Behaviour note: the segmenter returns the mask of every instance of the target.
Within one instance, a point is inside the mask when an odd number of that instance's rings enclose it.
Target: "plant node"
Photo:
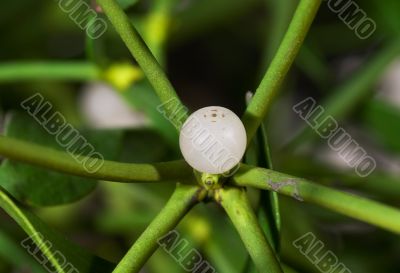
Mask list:
[[[202,173],[195,170],[194,169],[195,176],[198,182],[202,187],[208,191],[209,191],[221,188],[223,183],[223,178],[220,174],[216,174]]]

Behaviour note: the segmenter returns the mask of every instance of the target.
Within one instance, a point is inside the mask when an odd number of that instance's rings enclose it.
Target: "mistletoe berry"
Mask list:
[[[239,163],[245,152],[247,139],[245,129],[243,124],[237,115],[230,110],[226,108],[218,106],[210,106],[198,110],[188,117],[182,128],[180,135],[180,148],[183,155],[188,164],[198,171],[211,174],[222,174],[232,169]]]

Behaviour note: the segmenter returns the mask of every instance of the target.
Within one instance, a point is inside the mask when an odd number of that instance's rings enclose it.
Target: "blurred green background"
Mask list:
[[[275,169],[400,207],[400,57],[400,2],[396,0],[373,1],[365,0],[356,2],[377,25],[377,30],[369,39],[362,40],[323,2],[305,43],[266,121]],[[109,22],[106,34],[93,41],[58,7],[58,1],[4,0],[0,10],[0,112],[2,134],[58,148],[56,144],[34,120],[22,113],[20,102],[38,91],[48,100],[108,159],[126,162],[156,162],[180,158],[174,128],[155,110],[159,102],[146,80],[136,74],[139,69]],[[227,106],[241,116],[245,108],[245,94],[256,89],[284,34],[298,2],[294,0],[120,0],[133,22],[165,68],[181,99],[192,110],[211,105]],[[163,206],[174,189],[171,185],[159,184],[152,185],[84,182],[89,186],[73,198],[64,201],[62,188],[52,190],[54,180],[68,183],[77,178],[3,160],[1,176],[13,177],[10,185],[0,180],[0,184],[29,207],[47,224],[71,240],[110,261],[117,262]],[[291,245],[295,239],[311,231],[354,273],[400,273],[400,240],[398,236],[368,225],[286,197],[281,197],[282,232],[281,237],[281,256],[283,261],[298,272],[320,272]],[[214,204],[201,204],[194,209],[177,228],[183,236],[221,273],[243,272],[248,256],[235,230],[221,208]],[[314,133],[304,132],[306,125],[291,109],[294,105],[309,95],[333,111],[336,119],[368,153],[377,160],[378,169],[366,178],[359,178],[349,166]],[[45,272],[20,245],[26,235],[6,213],[0,210],[0,272]],[[44,71],[42,78],[10,80],[7,75],[10,64],[15,62],[70,63],[83,62],[99,69],[101,76],[77,80],[48,79]],[[142,272],[186,272],[166,253],[159,249]],[[133,79],[123,85],[112,69],[119,75],[127,75]],[[249,191],[256,207],[259,192]],[[18,66],[13,75],[18,75],[22,66]],[[164,9],[163,2],[168,2],[168,13]],[[89,4],[96,8],[94,1]]]

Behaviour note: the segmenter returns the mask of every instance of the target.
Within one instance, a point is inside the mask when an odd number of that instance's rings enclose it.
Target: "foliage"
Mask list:
[[[396,13],[385,4],[372,11],[386,27],[385,39],[374,38],[380,45],[356,73],[328,92],[335,80],[331,77],[328,62],[322,58],[322,53],[337,54],[365,46],[366,42],[349,37],[345,51],[335,44],[342,29],[335,24],[311,26],[318,12],[327,12],[319,0],[300,0],[293,14],[295,1],[212,1],[207,0],[183,4],[176,1],[96,0],[111,28],[99,41],[86,38],[85,61],[41,61],[5,62],[0,65],[0,84],[7,86],[16,83],[23,90],[25,82],[35,87],[49,81],[59,88],[62,82],[80,82],[101,81],[113,87],[118,95],[133,109],[144,112],[149,121],[149,128],[101,130],[87,128],[82,120],[76,119],[79,131],[106,160],[96,172],[89,172],[63,149],[34,119],[21,112],[8,110],[31,90],[7,97],[2,105],[7,113],[7,120],[0,138],[0,155],[4,156],[0,169],[0,206],[35,243],[56,272],[67,272],[56,256],[56,249],[82,273],[100,272],[134,273],[146,266],[152,270],[182,270],[162,252],[156,252],[158,239],[179,225],[192,244],[202,250],[221,273],[244,268],[244,272],[315,272],[315,268],[304,262],[304,258],[290,251],[287,245],[300,235],[311,231],[319,233],[311,218],[322,219],[339,225],[351,218],[382,229],[375,232],[386,242],[391,242],[392,234],[400,234],[400,210],[395,207],[400,190],[397,177],[382,169],[365,179],[338,170],[313,158],[313,154],[298,154],[298,150],[306,145],[318,147],[317,134],[308,127],[303,128],[283,145],[276,140],[276,132],[268,130],[277,122],[283,123],[285,111],[290,112],[292,108],[274,110],[274,101],[295,82],[289,75],[291,69],[298,69],[307,76],[313,87],[321,91],[326,111],[323,118],[331,115],[341,122],[356,118],[384,151],[398,156],[400,149],[398,138],[400,113],[398,108],[373,97],[374,86],[390,62],[400,54],[399,38],[395,35],[398,23],[393,16],[379,16],[380,12]],[[242,40],[255,33],[268,37],[261,62],[267,68],[244,110],[242,118],[248,137],[248,148],[243,165],[229,177],[218,176],[215,187],[207,187],[206,175],[198,174],[179,157],[178,140],[180,126],[189,114],[177,115],[176,109],[186,109],[183,101],[188,96],[175,90],[172,75],[168,75],[168,46],[212,30],[218,24],[224,28],[243,13],[262,6],[274,12],[269,30],[247,29]],[[105,201],[91,215],[104,236],[122,236],[125,241],[136,241],[128,248],[108,241],[96,249],[97,255],[72,242],[50,227],[60,221],[64,232],[68,231],[88,200],[97,200],[100,195]],[[0,231],[0,257],[15,265],[26,264],[38,272],[42,269],[14,243],[20,234],[5,224]],[[349,250],[349,264],[361,267],[360,272],[395,272],[396,268],[370,260],[364,264]],[[57,95],[48,95],[56,109],[68,109],[72,117],[76,115],[76,107],[69,96],[56,100]],[[199,203],[215,203],[227,215],[240,237],[214,213],[211,205],[199,206]],[[176,102],[176,108],[165,107],[167,119],[156,109],[172,99]],[[136,62],[120,62],[121,55],[126,59],[126,50],[115,37],[120,38]],[[65,209],[65,220],[52,214],[51,210]],[[232,246],[239,249],[244,245],[247,252],[238,250],[231,255],[224,248]],[[223,72],[233,86],[238,76]],[[60,93],[73,91],[74,86],[60,88]],[[120,188],[112,188],[111,182],[125,182]],[[284,181],[292,181],[291,186],[277,187]],[[80,160],[88,159],[88,153],[76,155]],[[12,3],[9,10],[19,10],[18,3]],[[228,44],[223,44],[224,54],[231,52]],[[390,245],[395,252],[399,245],[397,240]],[[363,252],[362,241],[357,250],[366,255],[371,253]],[[336,186],[335,180],[340,180],[344,189]],[[82,222],[93,229],[82,214]],[[56,28],[66,27],[61,23],[54,23]],[[238,74],[246,75],[246,66]],[[39,26],[32,24],[33,34]],[[47,219],[51,224],[40,219],[40,215]],[[45,240],[50,240],[52,247],[45,244]],[[14,254],[3,252],[6,247]],[[184,69],[192,68],[189,62]],[[267,21],[261,19],[263,28]],[[39,16],[33,11],[32,18]]]

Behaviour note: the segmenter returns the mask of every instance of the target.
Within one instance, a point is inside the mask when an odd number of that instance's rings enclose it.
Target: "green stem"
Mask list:
[[[278,193],[271,191],[260,191],[259,199],[257,205],[257,214],[258,222],[268,242],[272,247],[279,258],[280,241],[281,219],[280,214]],[[253,142],[249,149],[253,149],[257,151],[257,155],[255,159],[246,161],[246,163],[251,164],[270,169],[273,169],[273,165],[267,133],[265,126],[262,123]],[[250,257],[249,257],[244,268],[243,273],[254,273],[258,271],[255,266]]]
[[[313,178],[314,177],[318,177],[318,181],[316,183],[328,186],[339,186],[348,188],[354,190],[360,191],[364,193],[386,201],[392,201],[397,200],[400,195],[400,185],[398,176],[382,171],[375,171],[367,177],[361,177],[352,171],[334,170],[328,165],[313,161],[308,159],[304,156],[297,156],[293,157],[289,156],[285,156],[285,163],[280,166],[285,172],[290,173],[296,176]]]
[[[165,206],[157,216],[141,235],[116,267],[113,273],[134,273],[139,272],[145,263],[155,251],[158,246],[158,239],[165,235],[175,227],[192,207],[201,199],[202,191],[198,187],[178,185],[177,188]]]
[[[299,198],[307,202],[315,204],[350,217],[363,221],[390,231],[400,234],[400,211],[389,206],[348,193],[343,192],[313,183],[304,179],[299,178],[285,174],[266,169],[243,165],[241,168],[231,180],[234,185],[241,186],[248,186],[255,187],[260,189],[277,191],[282,194]],[[293,184],[285,186],[281,183],[291,181]],[[282,186],[278,190],[277,186]]]
[[[238,232],[255,265],[259,272],[276,272],[283,273],[282,269],[272,248],[268,243],[258,223],[257,218],[251,206],[246,193],[244,189],[230,188],[224,188],[226,189],[221,189],[216,192],[215,197],[216,201],[220,203],[225,210],[232,221]]]
[[[270,66],[256,91],[254,96],[247,108],[243,116],[243,121],[245,125],[249,143],[255,134],[257,129],[266,115],[273,98],[276,94],[281,86],[285,77],[298,53],[320,5],[321,0],[301,0],[290,25],[282,42]]]
[[[159,64],[137,31],[131,24],[128,17],[115,0],[97,0],[98,4],[100,5],[107,16],[134,57],[141,67],[162,102],[165,103],[173,99],[175,100],[175,107],[165,109],[169,117],[175,121],[179,124],[188,117],[186,113],[182,113],[183,116],[176,115],[176,109],[184,109],[184,108],[172,85]]]
[[[61,273],[66,273],[59,261],[55,256],[51,248],[45,242],[43,236],[40,236],[35,227],[31,222],[29,218],[29,214],[25,216],[24,209],[20,209],[12,198],[8,195],[6,193],[1,187],[0,190],[0,207],[4,209],[31,237],[38,246],[41,246],[41,251],[46,254],[46,256],[57,271]]]
[[[260,194],[260,202],[261,202],[258,213],[258,219],[264,233],[276,252],[279,254],[280,244],[281,220],[279,205],[279,198],[277,192],[268,192],[262,191]],[[255,138],[258,140],[260,152],[258,159],[258,166],[267,168],[272,170],[273,166],[270,147],[268,139],[267,131],[263,123],[258,130],[258,137]]]
[[[183,160],[166,162],[151,164],[142,164],[122,163],[105,160],[101,167],[95,172],[91,173],[87,171],[83,164],[74,159],[70,154],[49,148],[4,136],[0,136],[0,154],[11,159],[42,167],[64,173],[101,180],[124,182],[169,182],[196,183],[192,170]],[[79,161],[84,163],[90,157],[79,156]]]
[[[109,272],[113,268],[113,264],[91,254],[86,250],[66,239],[65,236],[48,227],[46,223],[43,222],[24,205],[20,204],[8,193],[0,186],[0,208],[4,210],[26,233],[41,251],[42,255],[41,259],[46,259],[52,264],[46,263],[46,271],[54,272],[54,270],[48,270],[50,265],[55,268],[57,273],[66,273],[71,272],[71,268],[65,266],[65,260],[71,263],[75,268],[74,272],[80,272],[84,273],[93,272],[100,273]],[[26,253],[31,253],[33,245],[29,244],[30,250]],[[60,253],[63,253],[64,261],[60,260]],[[37,272],[41,271],[33,271]]]
[[[96,80],[100,79],[101,72],[95,65],[85,62],[18,62],[14,63],[4,63],[0,64],[0,83],[6,83],[19,81],[40,80],[62,80],[69,81],[67,80],[83,81]]]

